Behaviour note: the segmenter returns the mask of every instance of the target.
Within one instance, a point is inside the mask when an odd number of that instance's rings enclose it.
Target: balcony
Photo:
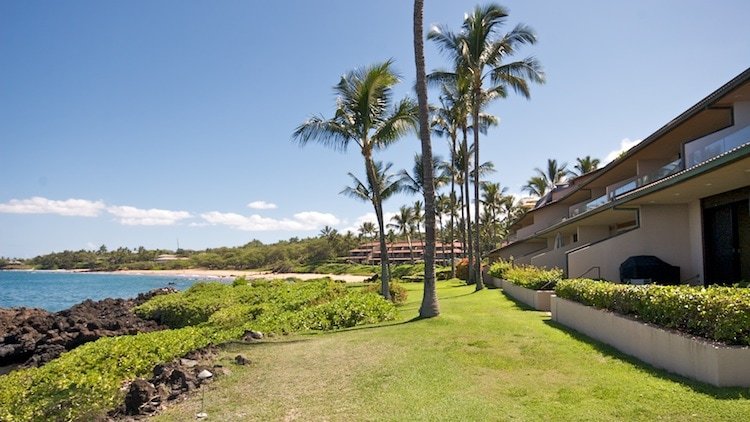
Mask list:
[[[610,201],[606,194],[584,204],[572,207],[569,210],[569,217],[573,217],[599,207]]]
[[[705,137],[685,144],[685,154],[687,167],[691,167],[711,159],[740,146],[750,143],[750,125],[721,138],[712,140],[711,136]]]

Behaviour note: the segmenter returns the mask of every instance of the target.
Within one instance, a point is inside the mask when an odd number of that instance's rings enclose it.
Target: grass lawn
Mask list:
[[[401,308],[400,320],[372,327],[357,328],[326,334],[311,334],[280,338],[252,345],[236,344],[224,347],[222,361],[231,372],[206,388],[206,409],[210,420],[232,421],[249,420],[408,420],[618,420],[733,421],[750,420],[750,388],[718,389],[661,372],[551,322],[545,313],[533,311],[506,298],[499,289],[476,292],[456,281],[438,282],[441,316],[433,319],[412,321],[421,300],[421,284],[407,284],[410,300]],[[199,394],[157,416],[156,421],[190,421],[200,409]],[[247,366],[237,366],[230,362],[240,352],[253,362]]]

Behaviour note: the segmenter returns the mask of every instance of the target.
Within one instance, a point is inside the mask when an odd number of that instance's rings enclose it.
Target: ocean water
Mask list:
[[[156,288],[170,286],[182,291],[197,281],[197,278],[174,276],[128,275],[105,273],[80,273],[45,271],[0,271],[0,308],[19,307],[29,307],[40,308],[53,312],[59,311],[70,307],[87,299],[100,300],[108,297],[115,298],[129,298]]]

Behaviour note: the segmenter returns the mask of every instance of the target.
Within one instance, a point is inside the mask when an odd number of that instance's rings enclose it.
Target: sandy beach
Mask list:
[[[319,274],[303,273],[279,273],[252,271],[233,270],[186,269],[184,270],[121,270],[114,273],[119,274],[146,275],[162,275],[192,277],[198,278],[202,277],[211,278],[229,278],[233,279],[238,277],[243,276],[247,279],[275,279],[296,278],[306,280],[325,277],[329,277],[334,280],[338,280],[348,282],[361,282],[369,278],[368,276],[352,275]]]

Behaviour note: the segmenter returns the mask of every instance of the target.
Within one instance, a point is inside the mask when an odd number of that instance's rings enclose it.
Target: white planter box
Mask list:
[[[557,297],[553,295],[551,299],[551,311],[553,320],[658,368],[719,387],[750,387],[750,347],[728,346],[715,343],[676,332],[667,330],[613,313]]]
[[[502,280],[491,276],[489,275],[485,275],[484,280],[485,284],[488,285],[492,286],[496,288],[502,288]]]
[[[524,303],[537,310],[544,311],[550,311],[550,298],[555,292],[551,290],[534,290],[525,288],[514,284],[506,280],[501,280],[502,284],[502,288],[505,293],[517,300]]]

